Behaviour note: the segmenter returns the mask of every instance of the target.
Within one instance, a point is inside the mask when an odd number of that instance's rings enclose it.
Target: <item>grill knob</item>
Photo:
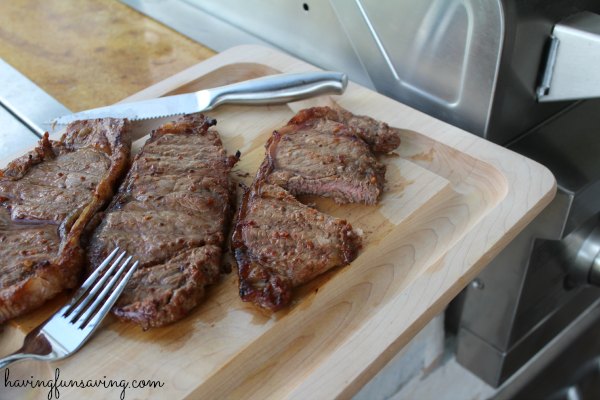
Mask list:
[[[590,284],[600,286],[600,226],[597,225],[591,229],[582,229],[578,232],[574,232],[571,236],[567,248],[568,259],[572,260],[569,264],[569,275],[576,284]]]
[[[589,283],[594,284],[592,285],[600,286],[600,253],[598,253],[594,259],[590,272],[589,279]]]

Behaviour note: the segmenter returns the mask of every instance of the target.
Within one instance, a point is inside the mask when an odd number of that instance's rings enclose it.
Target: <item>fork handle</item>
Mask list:
[[[24,353],[20,352],[16,352],[14,353],[9,355],[5,357],[0,359],[0,369],[5,367],[14,362],[19,360],[31,358],[34,359],[38,359],[41,357],[40,356],[32,354]]]

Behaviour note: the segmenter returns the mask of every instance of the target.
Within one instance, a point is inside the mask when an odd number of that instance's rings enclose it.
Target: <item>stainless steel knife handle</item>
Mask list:
[[[58,124],[67,124],[77,120],[111,117],[116,118],[127,118],[134,120],[165,117],[206,111],[224,103],[249,104],[264,104],[283,103],[299,100],[326,93],[342,94],[347,86],[347,77],[344,73],[336,72],[310,72],[302,73],[275,75],[206,90],[127,103],[122,103],[88,110],[56,118],[54,122]]]
[[[306,98],[328,93],[342,94],[347,86],[347,74],[338,72],[312,72],[308,73],[302,73],[284,74],[264,77],[224,86],[208,90],[210,94],[209,110],[223,103],[238,104],[273,104],[301,100]]]

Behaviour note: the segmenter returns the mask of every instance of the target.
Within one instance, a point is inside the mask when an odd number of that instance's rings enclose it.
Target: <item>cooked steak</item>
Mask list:
[[[269,165],[268,182],[278,185],[290,191],[293,195],[310,194],[333,198],[338,203],[355,203],[376,204],[383,191],[385,168],[375,157],[367,144],[345,125],[331,120],[322,119],[318,121],[310,121],[304,124],[290,124],[274,132],[267,144],[266,161]]]
[[[232,241],[239,272],[239,289],[242,300],[252,302],[262,308],[275,312],[291,302],[293,288],[309,281],[333,267],[347,265],[355,258],[360,247],[360,238],[346,221],[329,216],[302,204],[281,187],[266,183],[259,179],[245,193],[240,207]]]
[[[134,161],[130,171],[93,235],[88,251],[92,266],[97,264],[117,245],[139,260],[139,266],[113,310],[120,318],[138,323],[145,329],[171,323],[183,317],[200,302],[206,285],[214,283],[226,268],[221,267],[221,255],[231,208],[232,192],[228,174],[238,158],[227,156],[217,132],[209,129],[216,121],[199,114],[183,117],[154,131]]]
[[[400,144],[400,130],[366,116],[357,116],[339,107],[315,107],[299,111],[284,127],[275,131],[266,143],[266,156],[251,187],[246,190],[238,214],[232,242],[238,266],[240,295],[242,300],[252,302],[264,309],[276,311],[290,303],[293,288],[309,281],[333,267],[347,265],[356,257],[361,244],[361,238],[346,221],[329,216],[299,202],[293,195],[309,194],[333,198],[337,203],[355,203],[376,204],[383,191],[385,168],[376,158],[372,152],[390,152]]]
[[[129,125],[126,120],[108,119],[77,121],[68,126],[65,134],[60,141],[50,141],[47,133],[34,150],[10,163],[0,174],[0,322],[30,311],[65,289],[74,287],[78,282],[85,257],[79,242],[87,224],[97,211],[108,202],[112,196],[120,178],[124,175],[129,162],[130,148]]]
[[[289,124],[297,125],[318,124],[323,120],[328,120],[342,123],[350,128],[362,139],[369,145],[372,151],[384,153],[391,152],[399,146],[400,142],[400,129],[389,127],[387,123],[379,121],[367,116],[358,116],[338,106],[335,107],[315,107],[302,110],[295,115],[290,121]]]

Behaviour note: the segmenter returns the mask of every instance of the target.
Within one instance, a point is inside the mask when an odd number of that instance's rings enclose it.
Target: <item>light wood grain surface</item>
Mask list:
[[[288,309],[268,317],[238,299],[235,272],[210,289],[205,302],[186,319],[170,326],[143,332],[137,327],[112,319],[84,349],[68,360],[47,364],[28,362],[17,364],[10,374],[29,374],[33,367],[40,378],[53,376],[57,367],[64,379],[153,379],[165,382],[162,388],[128,389],[129,398],[210,398],[270,398],[325,399],[350,397],[462,289],[554,196],[556,182],[546,167],[352,83],[345,94],[278,106],[223,106],[208,114],[218,119],[218,129],[230,154],[241,149],[242,159],[233,175],[238,181],[251,180],[264,154],[264,143],[273,130],[286,122],[298,110],[307,106],[335,102],[357,114],[366,114],[403,129],[402,142],[397,154],[381,158],[388,168],[385,193],[379,206],[339,206],[322,199],[311,199],[320,210],[345,218],[364,232],[365,247],[352,265],[331,272],[298,290],[295,303]],[[273,73],[315,70],[313,66],[263,47],[246,46],[228,50],[125,100],[129,101],[202,88]],[[88,390],[62,388],[61,397],[117,398],[121,388]],[[14,322],[3,334],[17,336],[49,313],[53,305]],[[138,148],[152,125],[147,122],[137,124]],[[42,398],[48,394],[44,388],[30,396]]]
[[[69,0],[21,0],[0,2],[0,58],[10,64],[71,110],[76,111],[113,103],[166,78],[215,54],[212,50],[185,37],[116,0],[97,0],[91,1]]]

